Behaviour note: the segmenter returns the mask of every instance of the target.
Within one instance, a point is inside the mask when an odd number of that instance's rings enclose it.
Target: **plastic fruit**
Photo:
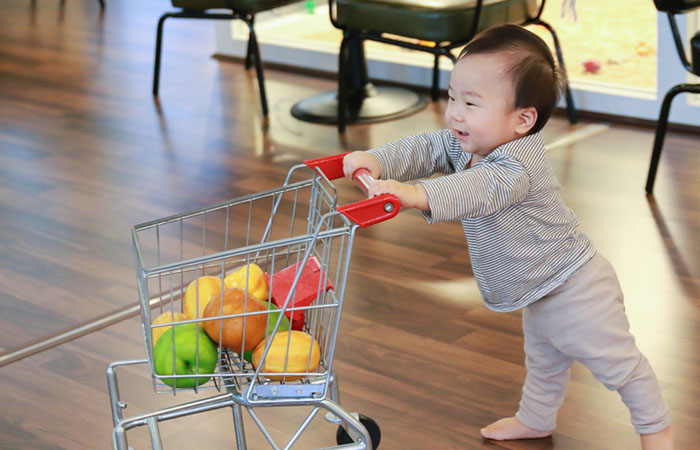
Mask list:
[[[166,331],[157,342],[153,350],[153,359],[155,372],[159,375],[180,375],[213,374],[217,364],[218,356],[217,347],[200,326],[194,323],[177,324]],[[209,380],[210,376],[204,377],[160,378],[164,383],[172,387],[181,388],[190,388],[204,384]]]
[[[285,332],[277,333],[273,338],[261,372],[268,373],[303,373],[314,372],[318,368],[320,360],[320,347],[312,336],[302,331],[294,330]],[[258,369],[266,344],[265,339],[253,350],[253,365]],[[265,377],[275,380],[282,380],[289,381],[298,380],[305,377],[303,375],[281,376],[268,375]]]
[[[264,337],[267,324],[267,314],[254,314],[242,316],[203,321],[202,325],[209,337],[220,344],[237,353],[242,353],[248,350],[255,348]],[[246,295],[245,291],[235,288],[225,290],[223,295],[214,297],[206,307],[203,314],[203,318],[210,318],[256,312],[266,311],[265,303],[250,295]]]
[[[187,316],[180,312],[166,311],[157,317],[151,324],[154,325],[177,322],[187,320]],[[172,327],[170,326],[165,326],[161,327],[152,327],[152,346],[156,344],[161,336],[168,330]]]
[[[267,303],[267,309],[271,311],[268,315],[268,323],[264,338],[265,339],[272,335],[277,321],[280,315],[282,315],[282,319],[278,328],[277,332],[290,331],[290,324],[289,320],[285,316],[281,314],[281,310],[275,305],[271,303]],[[244,359],[247,361],[252,363],[252,350],[249,350],[244,353]]]
[[[261,268],[255,264],[249,264],[224,277],[224,283],[225,289],[237,288],[245,291],[247,286],[247,292],[260,300],[267,301],[269,297],[269,289],[267,281]]]
[[[220,295],[222,284],[221,278],[214,276],[202,276],[197,279],[192,281],[188,286],[186,290],[183,302],[183,310],[185,315],[190,319],[195,319],[203,317],[203,312],[208,302],[214,297]],[[197,291],[199,295],[197,298]]]

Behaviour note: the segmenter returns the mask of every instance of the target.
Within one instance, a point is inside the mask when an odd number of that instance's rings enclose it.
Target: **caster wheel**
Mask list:
[[[372,449],[376,450],[379,446],[381,438],[381,432],[379,427],[373,419],[367,416],[360,414],[359,417],[360,422],[365,426],[369,433],[372,443]],[[338,445],[348,444],[354,442],[346,431],[342,426],[339,426],[336,435],[336,441]]]

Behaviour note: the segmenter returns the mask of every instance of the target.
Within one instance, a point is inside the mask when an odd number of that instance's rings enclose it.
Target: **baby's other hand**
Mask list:
[[[343,170],[345,177],[351,180],[354,173],[361,168],[366,168],[374,178],[379,178],[381,172],[381,168],[376,158],[366,151],[356,151],[346,155],[343,160]]]
[[[393,194],[398,198],[403,208],[416,208],[424,210],[429,210],[427,193],[422,185],[418,184],[411,184],[403,183],[393,180],[377,180],[370,185],[368,194],[370,198],[384,194]]]

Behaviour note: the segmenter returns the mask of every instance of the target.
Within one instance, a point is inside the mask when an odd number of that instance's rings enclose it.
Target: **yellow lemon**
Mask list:
[[[188,320],[184,313],[179,312],[175,312],[167,311],[157,317],[152,323],[152,325],[156,325],[160,324],[176,322],[184,320]],[[161,327],[152,327],[152,337],[153,335],[152,343],[154,347],[158,340],[171,326],[165,326]]]
[[[318,368],[320,360],[320,348],[316,340],[310,335],[302,331],[292,330],[293,331],[278,332],[273,338],[261,372],[270,373],[303,373],[314,372]],[[265,338],[258,345],[253,352],[252,358],[254,367],[258,367],[266,346]],[[303,376],[276,376],[264,375],[273,380],[282,380],[291,381],[303,378]]]
[[[190,319],[202,318],[204,310],[209,301],[214,297],[220,295],[222,286],[221,278],[214,276],[204,276],[192,281],[187,287],[183,301],[183,306],[184,314]]]
[[[229,289],[236,288],[245,291],[246,287],[249,294],[255,297],[259,300],[267,301],[269,296],[269,287],[262,270],[257,264],[251,264],[242,267],[226,276],[224,280],[225,289]]]

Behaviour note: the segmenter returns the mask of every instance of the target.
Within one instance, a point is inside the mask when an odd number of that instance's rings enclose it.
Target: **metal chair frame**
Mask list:
[[[674,98],[681,93],[691,93],[700,94],[700,84],[694,84],[682,83],[672,87],[666,94],[662,103],[656,129],[654,144],[645,188],[647,195],[652,195],[657,171],[665,136],[667,130],[671,104]],[[667,12],[668,17],[674,41],[680,60],[684,68],[690,73],[696,75],[700,75],[700,68],[693,68],[692,60],[688,60],[675,17],[676,13],[672,12]],[[695,63],[700,65],[700,61]]]
[[[157,30],[155,56],[153,80],[153,86],[152,90],[154,97],[158,97],[160,73],[163,28],[165,20],[172,18],[222,20],[241,20],[245,22],[249,29],[249,37],[245,62],[245,68],[248,69],[254,64],[256,70],[263,116],[267,117],[269,112],[267,99],[265,89],[263,69],[258,42],[254,29],[254,14],[244,14],[236,13],[231,7],[232,13],[211,13],[206,11],[192,10],[184,9],[180,11],[168,12],[163,14],[158,21]]]

